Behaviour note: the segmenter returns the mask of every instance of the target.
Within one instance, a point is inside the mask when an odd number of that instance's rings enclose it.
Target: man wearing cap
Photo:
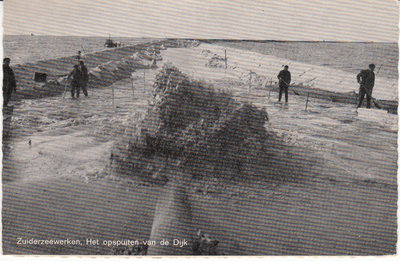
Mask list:
[[[375,80],[375,72],[374,74],[375,65],[370,63],[369,68],[370,69],[362,70],[357,76],[357,80],[360,85],[359,94],[359,102],[357,108],[361,107],[365,94],[367,97],[367,108],[371,108],[371,101],[372,91],[374,86]]]
[[[283,92],[285,92],[285,98],[286,104],[288,101],[288,90],[291,80],[291,74],[288,69],[289,69],[289,65],[285,65],[283,70],[280,71],[277,77],[278,77],[279,81],[279,89],[280,87],[279,94],[279,102],[281,101],[282,93]]]
[[[4,58],[3,61],[3,107],[7,106],[10,99],[13,91],[16,93],[16,82],[14,73],[11,67],[10,66],[10,58]]]

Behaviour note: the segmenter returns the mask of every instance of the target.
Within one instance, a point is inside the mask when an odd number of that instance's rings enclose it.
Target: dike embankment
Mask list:
[[[131,73],[136,70],[149,68],[154,64],[154,60],[157,61],[161,59],[159,53],[161,49],[182,47],[193,44],[192,41],[166,40],[162,41],[155,41],[124,47],[108,49],[101,51],[87,54],[81,58],[85,63],[89,70],[89,79],[88,88],[99,88],[108,86],[119,80],[130,77]],[[32,99],[52,96],[60,94],[69,89],[68,83],[66,80],[67,75],[72,71],[74,65],[78,63],[77,56],[70,56],[29,63],[21,64],[13,67],[17,82],[17,87],[18,93],[13,96],[12,100],[25,99]],[[47,79],[45,83],[39,83],[34,81],[34,76],[35,72],[47,74]]]

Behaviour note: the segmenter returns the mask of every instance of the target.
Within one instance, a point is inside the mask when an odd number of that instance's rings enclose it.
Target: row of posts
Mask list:
[[[115,102],[115,98],[114,89],[113,85],[111,85],[112,89],[112,106],[115,112],[116,109]],[[248,91],[250,94],[252,85],[251,86],[252,78],[252,74],[253,74],[252,70],[250,70],[249,77],[249,84]],[[143,91],[145,91],[146,81],[146,71],[147,70],[143,69]],[[225,71],[225,75],[226,77],[227,63],[227,53],[225,48],[224,53]],[[305,106],[305,110],[307,111],[309,100],[309,92],[308,92]],[[133,78],[132,80],[132,87],[133,99],[135,94],[134,89]],[[268,94],[268,101],[270,98],[271,88]],[[272,83],[272,78],[271,80],[271,85]]]

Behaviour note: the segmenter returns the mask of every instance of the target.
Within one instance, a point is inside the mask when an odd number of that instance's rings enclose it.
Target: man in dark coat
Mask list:
[[[76,91],[76,98],[79,98],[80,92],[81,74],[80,70],[78,65],[74,65],[74,68],[70,74],[69,73],[68,78],[69,80],[72,76],[71,87],[71,96],[74,100],[74,95]]]
[[[88,70],[86,66],[85,66],[83,61],[80,61],[80,65],[79,69],[81,73],[81,78],[80,87],[81,87],[83,92],[85,96],[88,96],[87,88],[88,78]]]
[[[11,67],[10,66],[10,58],[4,58],[3,61],[3,107],[7,107],[9,100],[10,102],[11,95],[13,91],[16,93],[16,82],[14,73]]]
[[[279,101],[281,101],[282,93],[283,92],[285,92],[285,98],[286,104],[288,101],[288,90],[291,80],[291,74],[288,69],[289,69],[289,65],[285,65],[284,70],[281,70],[278,75],[279,83],[279,89],[280,87],[279,96]]]
[[[360,85],[359,94],[359,102],[357,108],[361,107],[365,94],[367,97],[367,108],[371,108],[372,91],[374,86],[375,80],[375,76],[374,72],[375,66],[374,64],[369,64],[369,69],[363,70],[357,75],[357,80]]]

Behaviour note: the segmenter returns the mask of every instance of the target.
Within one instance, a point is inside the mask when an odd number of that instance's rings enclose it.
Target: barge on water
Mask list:
[[[104,45],[105,47],[110,48],[121,47],[121,42],[114,42],[111,38],[110,36],[109,39],[107,39]]]

